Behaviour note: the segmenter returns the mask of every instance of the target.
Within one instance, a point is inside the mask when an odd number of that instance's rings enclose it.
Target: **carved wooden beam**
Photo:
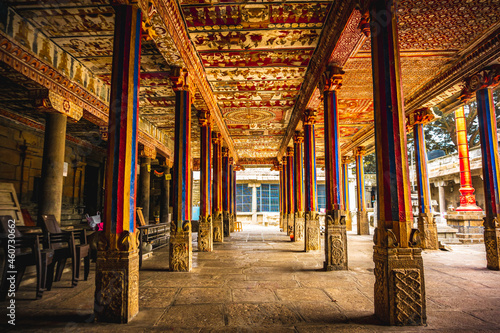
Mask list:
[[[178,2],[174,0],[152,0],[153,5],[163,21],[189,73],[198,91],[201,95],[208,109],[212,115],[223,138],[233,157],[237,162],[238,156],[223,117],[212,90],[206,78],[204,67],[195,49],[190,40],[180,11]]]
[[[340,38],[349,20],[352,13],[356,6],[357,1],[337,1],[333,2],[327,17],[325,21],[318,45],[312,57],[303,82],[300,93],[293,110],[286,132],[279,149],[277,158],[280,160],[285,152],[288,145],[294,134],[299,121],[302,120],[304,111],[307,108],[311,98],[315,92],[321,77]]]

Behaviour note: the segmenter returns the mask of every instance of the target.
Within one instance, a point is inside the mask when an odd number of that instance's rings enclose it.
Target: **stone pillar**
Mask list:
[[[304,183],[303,170],[304,166],[303,151],[303,146],[304,138],[302,133],[296,132],[294,139],[294,166],[295,180],[294,184],[295,204],[294,231],[294,236],[293,241],[295,242],[304,240],[305,215],[304,196]]]
[[[150,213],[150,195],[151,187],[150,183],[151,175],[151,157],[148,156],[147,157],[143,149],[141,152],[139,181],[138,200],[138,206],[142,207],[142,211],[144,218],[146,224],[149,224],[150,218],[149,211]]]
[[[230,180],[229,157],[229,149],[223,146],[222,151],[222,196],[223,218],[223,223],[224,237],[230,237]]]
[[[493,270],[500,270],[500,227],[499,223],[500,219],[500,161],[498,143],[498,135],[492,87],[500,82],[500,65],[488,67],[484,70],[468,79],[466,82],[465,92],[470,96],[475,91],[477,101],[480,138],[481,145],[483,177],[485,200],[484,237],[484,241],[486,249],[487,268]]]
[[[288,208],[289,202],[288,181],[288,169],[287,165],[288,161],[286,155],[287,154],[285,154],[282,159],[282,163],[281,161],[283,172],[283,203],[282,219],[283,223],[282,228],[283,226],[283,231],[288,233]]]
[[[411,114],[407,116],[407,128],[413,130],[415,147],[415,155],[416,163],[415,163],[419,205],[418,228],[420,232],[423,249],[428,249],[435,250],[439,249],[437,229],[432,210],[431,202],[430,187],[427,166],[427,155],[424,131],[424,123],[434,120],[434,113],[428,108],[423,108],[415,111]]]
[[[320,240],[319,219],[319,215],[317,211],[317,194],[316,171],[315,140],[315,127],[316,111],[309,109],[307,109],[304,114],[303,126],[304,130],[304,171],[305,193],[305,251],[320,250]]]
[[[221,134],[213,132],[212,134],[213,152],[213,183],[212,210],[213,232],[213,242],[223,242],[224,239],[222,205],[222,157]]]
[[[212,181],[211,177],[212,157],[211,123],[210,113],[206,111],[199,112],[200,136],[200,213],[198,235],[198,250],[202,252],[209,252],[213,251],[213,238],[212,209]]]
[[[63,174],[65,151],[66,130],[67,116],[60,113],[47,113],[44,140],[44,146],[42,164],[42,172],[40,198],[40,202],[38,210],[38,216],[47,215],[54,215],[61,224],[61,212],[63,188],[64,179]]]
[[[391,325],[422,325],[426,323],[426,307],[423,262],[418,242],[418,232],[410,230],[413,223],[410,189],[405,122],[405,115],[403,107],[403,94],[400,73],[397,24],[393,0],[375,0],[370,3],[370,21],[374,100],[376,158],[377,162],[377,180],[378,220],[374,238],[374,250],[375,276],[374,295],[375,313],[382,322]]]
[[[467,129],[463,106],[460,106],[455,112],[456,131],[457,141],[457,147],[459,156],[460,170],[460,182],[461,186],[459,190],[461,194],[460,197],[460,207],[455,208],[457,212],[466,211],[482,211],[482,209],[476,205],[475,195],[473,194],[475,190],[472,186],[472,181],[470,169],[469,150],[467,136]]]
[[[103,219],[104,231],[99,237],[96,270],[94,311],[97,321],[127,323],[139,312],[139,260],[138,255],[139,233],[136,229],[136,180],[138,121],[139,112],[137,98],[139,91],[141,28],[142,17],[140,9],[134,5],[115,5],[115,24],[110,101],[105,186],[105,199]]]
[[[192,267],[192,240],[191,225],[192,203],[192,179],[191,142],[191,111],[192,93],[187,70],[179,68],[174,68],[171,79],[175,93],[175,131],[173,175],[173,206],[171,227],[170,234],[169,257],[169,263],[170,271],[191,271]]]
[[[341,154],[339,141],[340,137],[339,130],[339,114],[337,96],[337,89],[341,86],[342,75],[345,73],[338,67],[328,67],[324,75],[325,83],[323,95],[324,107],[324,133],[326,192],[325,240],[325,258],[324,267],[327,271],[348,269],[347,242],[345,219],[343,213],[341,173]]]
[[[444,181],[440,181],[438,182],[437,183],[438,187],[439,201],[439,208],[441,215],[445,213],[446,213],[447,209],[446,204],[445,186],[445,182]]]
[[[294,228],[295,206],[295,181],[294,176],[295,178],[294,161],[294,147],[287,147],[287,174],[288,178],[287,180],[288,200],[287,223],[287,235],[294,235]]]
[[[349,190],[349,165],[352,161],[351,157],[344,156],[342,159],[342,173],[343,201],[344,213],[346,217],[346,230],[351,232],[352,228],[352,218],[350,209]]]
[[[363,159],[364,154],[366,153],[364,147],[357,147],[354,153],[356,164],[356,170],[357,192],[357,235],[369,235],[369,231],[368,214],[367,214],[365,198],[366,198],[365,189]]]
[[[169,223],[169,213],[170,191],[170,178],[171,180],[170,168],[168,165],[164,165],[163,168],[164,175],[162,179],[163,185],[162,183],[161,194],[160,212],[160,216],[161,223]]]

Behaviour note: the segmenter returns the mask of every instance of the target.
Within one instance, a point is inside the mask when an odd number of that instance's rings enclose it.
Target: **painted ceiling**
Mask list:
[[[239,158],[246,161],[274,159],[277,155],[297,101],[301,94],[303,81],[321,36],[332,1],[214,0],[178,0],[187,33],[201,63]],[[7,0],[9,7],[6,30],[11,29],[16,40],[93,93],[108,103],[114,21],[114,11],[109,0],[51,0],[43,1],[21,0]],[[403,93],[405,97],[414,95],[429,81],[448,67],[478,40],[500,24],[500,6],[498,0],[471,1],[467,0],[399,0],[397,10],[400,41]],[[354,10],[329,60],[329,64],[341,66],[345,73],[339,93],[340,125],[341,143],[345,150],[352,149],[349,143],[373,128],[372,76],[371,71],[370,40],[358,29],[362,14]],[[174,94],[169,77],[172,66],[184,66],[183,60],[159,15],[154,15],[151,23],[156,35],[152,40],[143,42],[141,59],[140,109],[141,122],[150,124],[172,139],[174,135]],[[323,109],[319,91],[315,90],[307,106],[318,110],[316,130],[316,147],[319,160],[324,156],[323,139]],[[193,157],[199,157],[199,128],[195,109],[205,107],[199,91],[195,95],[192,128]],[[425,106],[432,106],[459,90],[458,85],[426,102]],[[1,92],[10,88],[4,82],[0,87]],[[361,144],[371,147],[374,142],[369,140]]]

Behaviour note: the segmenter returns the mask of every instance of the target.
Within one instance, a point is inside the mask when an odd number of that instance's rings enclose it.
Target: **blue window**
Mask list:
[[[237,212],[251,212],[252,210],[252,188],[248,187],[248,184],[236,184],[236,208]]]
[[[257,212],[279,212],[279,184],[261,184],[261,186],[257,188]]]
[[[324,184],[318,184],[317,187],[317,197],[318,203],[317,201],[318,206],[318,210],[325,209],[326,209],[326,185]]]

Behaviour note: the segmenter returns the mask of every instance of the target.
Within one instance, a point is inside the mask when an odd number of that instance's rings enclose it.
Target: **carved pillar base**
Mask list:
[[[384,229],[376,228],[374,238],[375,245],[373,258],[375,265],[374,273],[375,277],[374,293],[375,313],[379,318],[383,322],[390,325],[402,325],[409,326],[422,325],[426,324],[426,307],[423,262],[420,248],[397,248],[397,241],[395,236],[390,229],[388,234]]]
[[[305,252],[320,250],[320,235],[319,220],[319,216],[317,212],[306,212],[305,215]]]
[[[181,231],[176,231],[174,234],[171,230],[169,249],[169,263],[170,271],[185,272],[191,271],[192,267],[192,241],[191,228],[189,224]]]
[[[198,251],[203,252],[209,252],[213,251],[213,228],[211,216],[206,217],[200,217],[199,223],[198,236]]]
[[[236,214],[230,214],[230,233],[236,232],[235,231],[235,226],[236,218]]]
[[[96,284],[94,308],[94,312],[96,316],[96,320],[100,322],[127,323],[139,312],[139,262],[138,249],[132,252],[124,251],[98,251],[98,256],[96,266]]]
[[[326,271],[341,270],[348,270],[347,241],[345,221],[345,216],[341,216],[341,211],[335,210],[327,212],[325,219],[326,228],[325,237],[325,258],[324,267]]]
[[[359,210],[356,214],[357,218],[357,234],[360,235],[370,235],[369,230],[368,213],[365,211],[359,212]]]
[[[346,210],[341,214],[345,216],[346,226],[346,230],[348,231],[352,231],[352,219],[351,212],[348,210]]]
[[[220,212],[214,217],[213,218],[213,242],[223,242],[224,240],[224,234],[223,229],[224,231],[223,225],[222,212]]]
[[[424,214],[420,213],[418,219],[418,230],[420,231],[420,235],[422,244],[422,249],[438,250],[439,248],[438,240],[437,227],[434,221],[434,218],[432,214]]]
[[[223,223],[224,237],[229,237],[230,235],[230,216],[229,212],[225,211],[223,213]]]
[[[491,270],[500,270],[500,228],[498,227],[492,228],[485,227],[484,232],[484,241],[486,249],[487,263],[487,268]]]
[[[295,213],[294,222],[294,242],[303,241],[304,239],[305,216],[305,212],[297,212]]]
[[[289,236],[294,234],[294,213],[290,214],[287,214],[287,235]]]
[[[281,231],[284,231],[284,227],[285,215],[281,214],[280,215],[279,226]]]

